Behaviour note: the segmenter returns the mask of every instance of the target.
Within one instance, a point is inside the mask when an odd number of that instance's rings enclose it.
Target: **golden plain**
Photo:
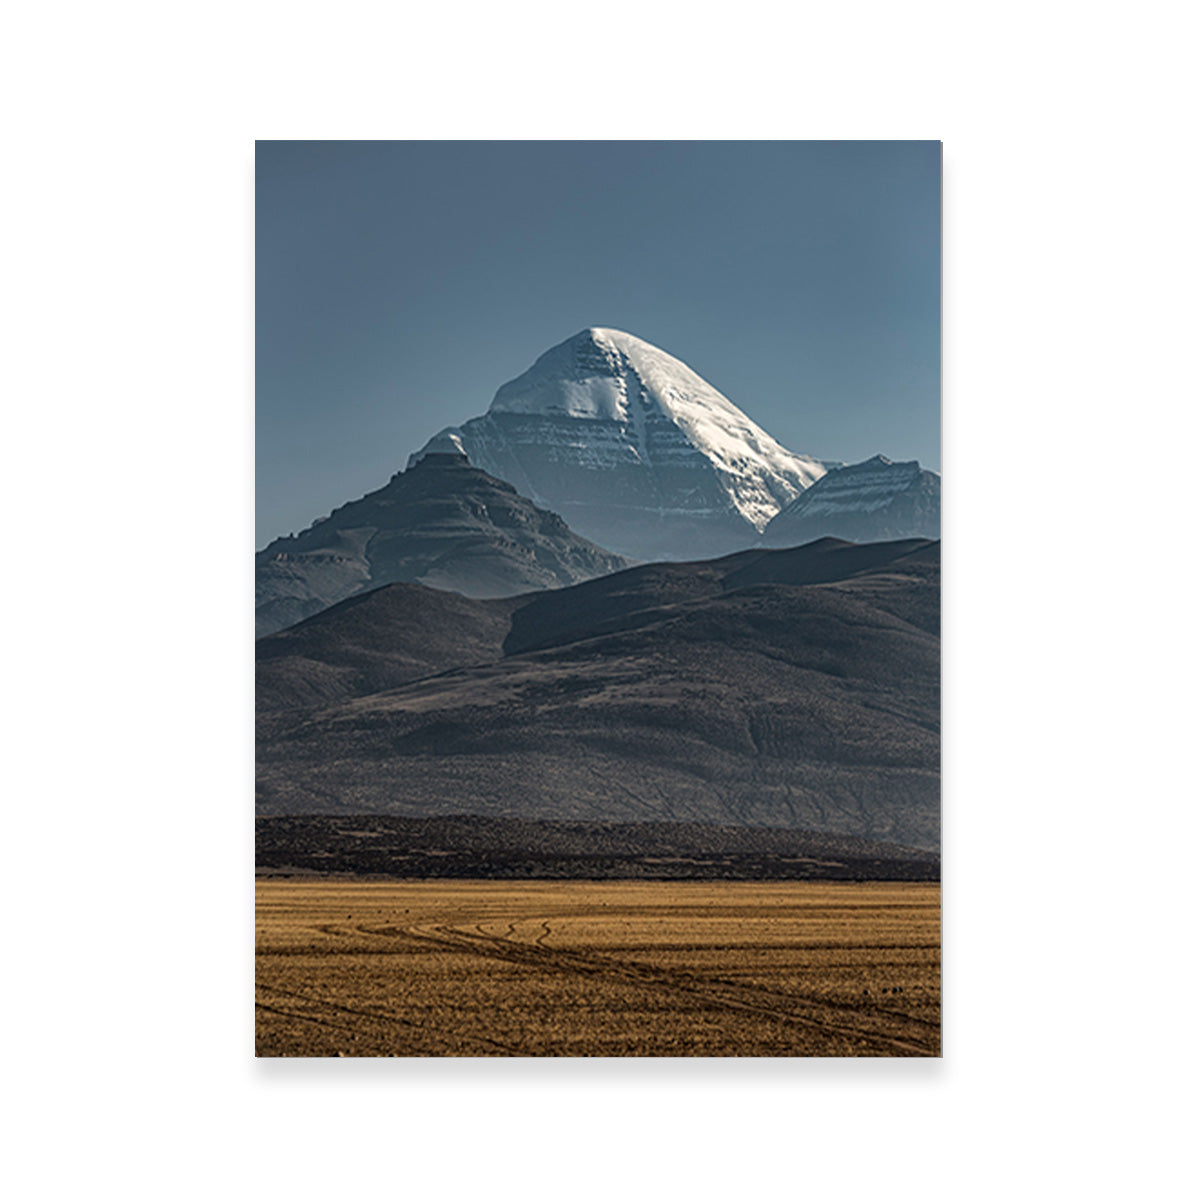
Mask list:
[[[256,1051],[259,1056],[936,1056],[940,1054],[940,887],[936,883],[443,881],[414,882],[259,879],[256,884]]]

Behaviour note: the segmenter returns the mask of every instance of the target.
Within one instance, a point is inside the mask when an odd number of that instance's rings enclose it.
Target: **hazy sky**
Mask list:
[[[678,356],[792,451],[854,462],[878,453],[940,469],[940,142],[259,142],[256,187],[257,544],[305,527],[337,505],[382,485],[435,431],[486,411],[498,386],[524,371],[545,350],[589,325],[624,329]]]

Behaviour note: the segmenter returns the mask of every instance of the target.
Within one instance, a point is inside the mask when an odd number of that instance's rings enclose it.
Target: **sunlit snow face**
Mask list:
[[[759,531],[776,512],[826,471],[819,461],[789,452],[688,366],[660,349],[626,332],[598,327],[585,330],[543,354],[527,372],[499,389],[487,416],[499,420],[509,416],[561,418],[619,426],[622,448],[610,447],[608,453],[652,468],[666,461],[677,467],[683,457],[709,463],[733,507]],[[585,467],[596,457],[581,430],[580,465]],[[590,437],[611,441],[611,435],[597,432]],[[648,426],[656,436],[647,437]]]

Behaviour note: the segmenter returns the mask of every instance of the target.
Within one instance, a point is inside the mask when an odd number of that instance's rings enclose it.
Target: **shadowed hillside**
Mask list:
[[[823,831],[932,849],[938,844],[939,780],[938,544],[920,540],[857,546],[829,539],[793,550],[753,550],[702,564],[650,564],[561,590],[481,602],[411,586],[378,589],[260,642],[259,810],[263,813],[364,812],[415,817],[462,813],[529,819],[704,822]]]

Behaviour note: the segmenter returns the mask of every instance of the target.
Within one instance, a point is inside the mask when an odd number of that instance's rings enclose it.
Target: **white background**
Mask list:
[[[6,675],[4,990],[7,1170],[15,1195],[451,1194],[981,1196],[1171,1196],[1185,1191],[1195,1076],[1195,631],[1196,221],[1193,45],[1182,4],[739,4],[736,9],[658,4],[447,6],[438,16],[396,4],[117,3],[28,6],[10,19],[4,70],[4,524]],[[555,1062],[255,1062],[251,1018],[252,141],[256,138],[528,138],[942,138],[945,143],[945,1060],[917,1061]]]

